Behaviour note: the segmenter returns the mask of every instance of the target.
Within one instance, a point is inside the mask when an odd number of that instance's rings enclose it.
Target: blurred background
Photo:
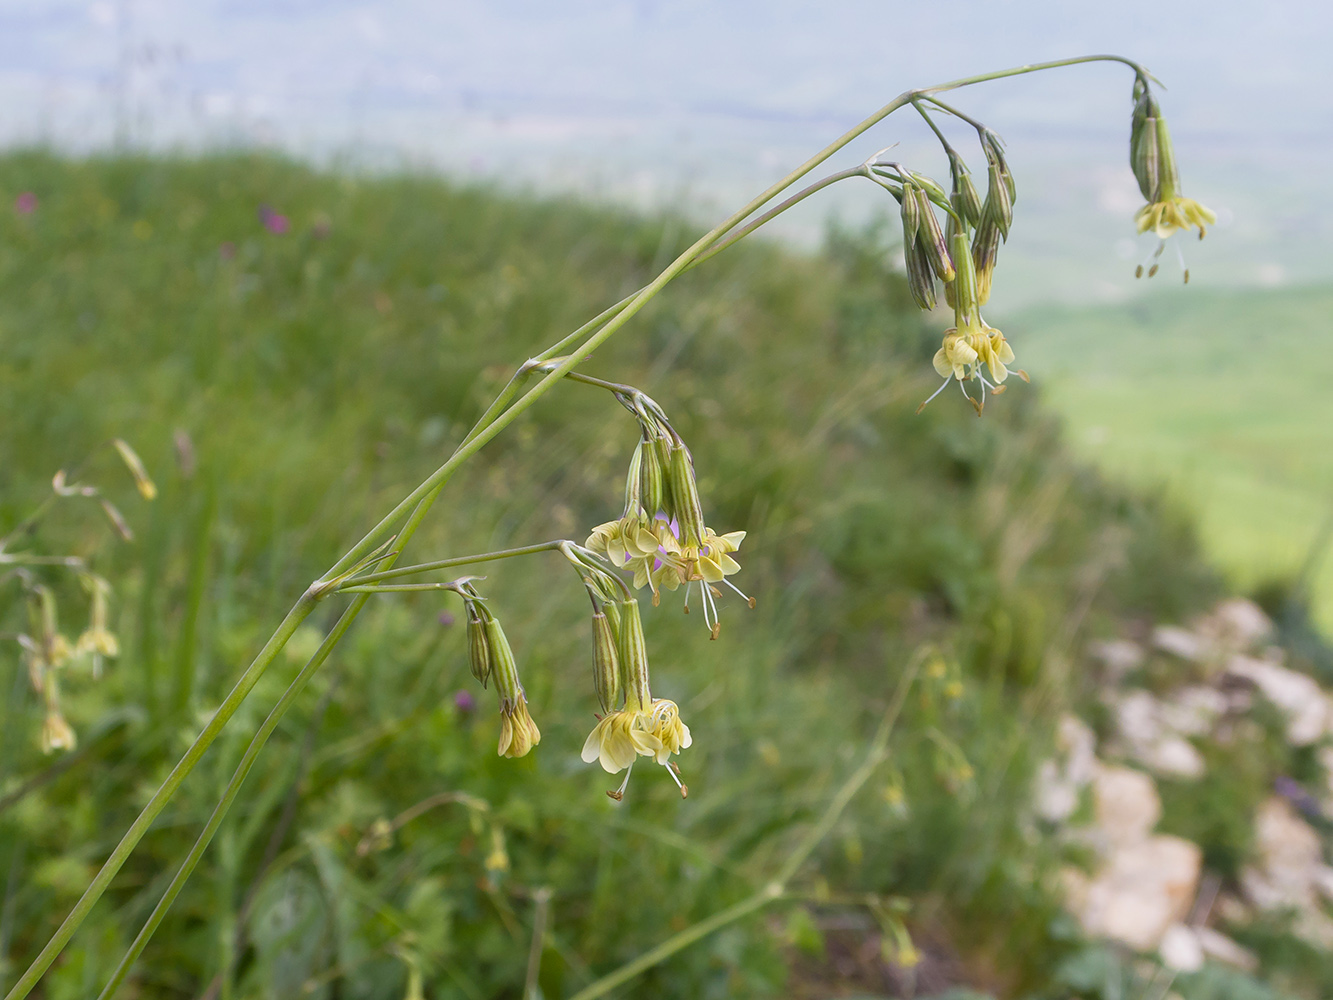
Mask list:
[[[499,567],[489,574],[546,739],[531,759],[496,761],[493,695],[469,685],[458,608],[415,597],[380,601],[297,708],[131,983],[138,996],[565,996],[763,884],[860,758],[908,663],[920,663],[890,758],[802,872],[799,899],[708,937],[618,996],[1319,996],[1331,991],[1328,865],[1333,602],[1333,414],[1326,413],[1333,197],[1320,181],[1333,144],[1332,14],[1308,5],[979,3],[322,3],[0,2],[0,535],[44,500],[54,470],[75,465],[124,510],[136,540],[116,543],[96,510],[62,504],[24,539],[30,551],[77,553],[111,581],[120,658],[100,679],[72,660],[63,690],[80,749],[52,759],[37,747],[43,714],[19,655],[5,651],[0,732],[0,985],[10,985],[294,596],[454,446],[517,363],[646,281],[711,224],[902,90],[1017,64],[1103,51],[1139,59],[1161,80],[1186,192],[1218,212],[1206,241],[1183,240],[1188,287],[1170,248],[1155,279],[1133,278],[1155,241],[1133,234],[1140,197],[1126,160],[1131,74],[1111,63],[1076,67],[958,91],[954,102],[1004,135],[1019,194],[988,312],[1031,375],[976,418],[949,393],[916,418],[947,313],[917,314],[901,276],[895,205],[871,186],[837,185],[679,283],[598,357],[595,374],[639,384],[662,402],[694,450],[711,525],[748,530],[740,581],[760,607],[726,606],[720,641],[666,605],[648,615],[656,678],[695,730],[685,804],[661,775],[638,775],[621,808],[576,756],[591,720],[583,600],[561,567]],[[483,454],[420,540],[422,559],[583,533],[612,516],[634,433],[603,399],[574,388],[553,396]],[[244,746],[244,733],[225,738],[43,987],[52,998],[98,990],[208,812]],[[831,163],[846,167],[893,143],[895,158],[942,179],[948,165],[920,119],[899,112]],[[118,435],[139,447],[162,492],[145,503],[101,442]],[[252,696],[251,729],[329,622],[312,620],[283,669]],[[78,582],[50,573],[71,640],[88,612]],[[0,632],[29,626],[12,576],[0,593]]]

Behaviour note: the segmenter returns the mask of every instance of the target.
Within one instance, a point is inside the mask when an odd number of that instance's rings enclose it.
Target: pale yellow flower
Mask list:
[[[970,336],[965,333],[960,333],[957,328],[951,328],[945,332],[942,345],[934,357],[933,364],[938,374],[946,379],[953,377],[960,381],[966,380],[971,374],[970,368],[977,363],[978,352],[972,345]]]
[[[600,720],[585,742],[581,755],[584,762],[598,761],[607,773],[627,772],[620,788],[607,793],[615,800],[623,798],[633,765],[639,756],[650,757],[665,767],[685,797],[687,792],[670,757],[691,745],[692,737],[689,729],[680,718],[678,707],[669,699],[652,699],[647,708],[641,709],[628,708],[610,713]]]
[[[1216,223],[1216,214],[1195,200],[1177,195],[1160,201],[1144,205],[1136,214],[1135,220],[1139,234],[1152,231],[1161,239],[1165,240],[1179,230],[1198,229],[1200,240],[1206,235],[1206,226]]]
[[[49,754],[58,749],[73,750],[77,742],[76,737],[72,729],[58,710],[50,710],[46,715],[41,734],[41,746],[44,754]]]
[[[656,757],[664,749],[661,740],[651,732],[644,712],[626,709],[609,713],[599,721],[585,742],[581,755],[586,764],[597,760],[607,773],[616,773],[630,767],[639,755]]]
[[[652,735],[661,745],[655,756],[656,762],[666,765],[671,754],[677,754],[692,744],[692,737],[688,726],[681,720],[678,706],[670,699],[654,699],[646,713],[648,726]]]
[[[529,713],[525,697],[520,693],[517,698],[503,700],[501,706],[501,730],[497,751],[498,755],[509,757],[522,757],[541,741],[541,733]]]
[[[983,332],[975,338],[977,345],[976,353],[980,362],[985,364],[997,386],[1003,383],[1008,375],[1007,365],[1015,360],[1014,352],[1000,331],[983,325]]]
[[[727,577],[740,571],[740,564],[729,554],[737,551],[746,535],[746,531],[735,531],[719,536],[712,529],[706,528],[704,542],[699,551],[697,565],[703,580],[710,583],[722,582]]]
[[[91,653],[110,658],[117,657],[119,652],[118,640],[114,634],[105,628],[91,628],[79,637],[75,649],[76,653],[80,655]]]
[[[639,518],[627,516],[615,521],[607,522],[594,528],[586,543],[587,548],[605,556],[615,568],[633,571],[635,579],[634,587],[640,588],[649,584],[654,566],[659,554],[660,536],[665,530],[665,522],[649,522]]]

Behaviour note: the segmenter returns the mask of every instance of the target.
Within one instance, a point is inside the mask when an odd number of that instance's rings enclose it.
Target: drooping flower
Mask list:
[[[956,328],[951,328],[945,332],[941,347],[934,356],[933,365],[938,374],[946,379],[953,378],[962,381],[970,377],[970,370],[977,360],[978,354],[971,344],[970,337],[960,333]]]
[[[1216,214],[1205,206],[1193,199],[1178,195],[1166,200],[1144,205],[1136,214],[1135,220],[1139,234],[1151,230],[1161,239],[1167,239],[1177,231],[1197,228],[1201,240],[1206,234],[1206,227],[1216,223]]]
[[[656,757],[663,752],[663,743],[649,730],[645,712],[625,709],[608,713],[596,725],[585,742],[581,755],[586,764],[597,760],[607,773],[615,773],[631,767],[638,755]]]
[[[498,755],[509,757],[522,757],[540,742],[541,735],[528,710],[525,696],[520,692],[515,699],[504,698],[501,702],[501,729],[497,750]]]
[[[977,339],[977,355],[980,362],[984,363],[989,370],[997,392],[1008,375],[1007,365],[1015,360],[1014,352],[1000,331],[982,324],[982,333]]]
[[[622,800],[634,762],[641,756],[651,757],[666,768],[685,796],[686,790],[670,757],[692,743],[689,728],[681,722],[677,706],[670,700],[653,698],[650,690],[648,661],[637,600],[630,598],[604,607],[615,608],[617,652],[616,657],[621,676],[619,688],[624,697],[623,707],[609,706],[600,689],[598,693],[608,711],[600,719],[586,740],[580,755],[585,762],[597,761],[607,773],[627,772],[619,788],[607,792],[612,799]]]
[[[1014,352],[1000,331],[987,325],[981,317],[976,265],[971,255],[963,252],[966,245],[965,235],[957,233],[954,238],[960,264],[957,277],[952,285],[955,326],[946,331],[942,343],[933,360],[934,369],[944,380],[943,384],[917,408],[918,413],[953,381],[958,382],[963,393],[980,416],[984,405],[986,390],[998,394],[1004,391],[1003,384],[1009,373],[1008,365],[1015,360]],[[964,383],[973,378],[981,385],[980,400],[968,395]],[[1027,382],[1027,374],[1018,369],[1019,376]]]
[[[653,700],[646,714],[651,735],[660,743],[660,748],[656,753],[655,760],[660,764],[668,764],[669,755],[679,754],[682,749],[692,745],[692,737],[688,726],[681,720],[678,706],[672,700],[658,698]]]
[[[1138,77],[1135,83],[1135,104],[1131,122],[1130,162],[1141,191],[1147,202],[1134,216],[1138,233],[1154,232],[1158,239],[1156,247],[1136,269],[1136,277],[1142,277],[1146,266],[1148,277],[1154,276],[1158,269],[1157,260],[1163,252],[1166,240],[1178,231],[1198,229],[1199,239],[1205,238],[1207,226],[1216,223],[1216,214],[1195,200],[1182,196],[1178,167],[1168,125],[1146,80]],[[1184,280],[1187,284],[1190,276],[1182,253],[1177,245]]]
[[[635,572],[636,578],[642,576],[644,582],[636,582],[636,588],[646,584],[660,545],[659,536],[654,523],[644,518],[626,516],[614,521],[607,522],[594,528],[586,543],[586,547],[593,551],[606,556],[613,566]]]
[[[50,709],[46,715],[41,734],[41,746],[43,754],[49,754],[58,749],[73,750],[78,742],[72,729],[58,709]]]
[[[497,749],[499,756],[522,757],[540,742],[541,735],[528,710],[526,696],[519,679],[513,654],[499,621],[488,613],[484,626],[489,647],[491,674],[500,703],[501,728]]]
[[[739,550],[747,532],[739,531],[719,535],[710,528],[704,527],[700,544],[690,544],[676,535],[674,524],[665,526],[670,530],[658,533],[661,540],[660,560],[651,576],[654,587],[674,591],[684,583],[686,587],[686,612],[689,608],[690,585],[698,582],[704,613],[705,624],[709,627],[711,637],[716,639],[719,633],[718,612],[715,598],[721,594],[712,584],[723,583],[738,594],[753,608],[756,602],[726,578],[740,571],[741,566],[730,554]]]

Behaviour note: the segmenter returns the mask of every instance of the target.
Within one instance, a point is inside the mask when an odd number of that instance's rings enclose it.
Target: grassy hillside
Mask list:
[[[1046,400],[1066,419],[1075,450],[1137,486],[1166,487],[1172,496],[1197,514],[1204,549],[1243,588],[1300,576],[1333,512],[1333,401],[1326,388],[1333,379],[1333,356],[1326,350],[1333,289],[1317,288],[1232,294],[1171,286],[1136,304],[1092,309],[1049,309],[1023,314],[1010,325],[1028,348],[1024,357],[1040,376]],[[1333,627],[1333,560],[1319,557],[1310,582],[1317,621],[1327,630]]]
[[[842,235],[817,259],[744,245],[685,277],[586,367],[653,393],[694,451],[710,525],[748,531],[738,580],[759,603],[726,602],[718,642],[672,599],[645,609],[656,691],[678,699],[696,741],[680,760],[692,793],[683,803],[663,774],[637,774],[623,805],[606,799],[611,778],[577,757],[593,717],[585,600],[573,576],[551,556],[488,568],[485,587],[511,635],[543,742],[522,761],[497,759],[495,702],[468,675],[460,608],[432,594],[379,599],[280,729],[215,844],[131,978],[138,997],[405,996],[420,973],[428,997],[519,997],[534,974],[545,997],[564,996],[766,883],[857,764],[909,661],[928,655],[883,766],[797,876],[800,897],[706,939],[650,972],[624,995],[668,997],[816,996],[886,988],[843,955],[869,953],[875,975],[894,976],[898,920],[921,946],[920,993],[967,985],[1008,995],[1069,995],[1061,961],[1083,946],[1055,906],[1053,873],[1062,851],[1027,821],[1030,780],[1059,710],[1092,694],[1077,662],[1082,641],[1194,612],[1218,592],[1185,525],[1153,502],[1106,484],[1063,452],[1055,425],[1017,385],[980,419],[950,394],[913,415],[936,381],[928,363],[940,333],[923,325],[881,246]],[[342,178],[266,157],[72,161],[19,153],[0,158],[0,194],[36,193],[35,211],[0,213],[0,521],[7,526],[48,494],[51,475],[117,434],[140,448],[162,491],[145,504],[106,451],[84,468],[138,528],[134,544],[112,543],[94,506],[64,507],[30,539],[34,549],[79,552],[116,585],[111,612],[123,651],[101,679],[71,674],[65,704],[84,749],[54,763],[36,748],[42,716],[12,645],[0,657],[0,872],[8,872],[0,925],[0,983],[11,984],[285,608],[347,545],[441,461],[517,363],[642,283],[693,237],[673,218],[634,219],[569,203],[524,201],[422,177]],[[454,481],[409,555],[414,561],[585,533],[617,513],[635,428],[604,394],[572,383],[551,394]],[[211,808],[246,741],[241,731],[219,740],[45,982],[46,998],[87,997],[99,988]],[[253,729],[338,609],[316,616],[236,720]],[[50,572],[69,631],[81,628],[79,591]],[[0,632],[22,627],[22,609],[8,580]],[[264,226],[260,206],[287,218],[284,233]],[[1014,335],[1022,362],[1040,371],[1035,351]]]

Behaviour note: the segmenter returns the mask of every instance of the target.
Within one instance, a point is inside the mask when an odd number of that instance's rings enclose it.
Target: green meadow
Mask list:
[[[1148,453],[1226,481],[1227,517],[1205,511],[1204,544],[1223,558],[1263,544],[1243,516],[1263,495],[1289,496],[1287,560],[1298,560],[1318,519],[1320,437],[1319,353],[1299,349],[1319,295],[1224,300],[1181,292],[1152,305],[1129,337],[1114,320],[1015,324],[1011,339],[1042,392],[1016,384],[978,419],[954,392],[915,412],[938,382],[929,364],[942,330],[915,310],[889,251],[872,233],[832,233],[820,254],[798,255],[761,241],[739,246],[683,277],[584,366],[587,373],[639,386],[658,400],[692,450],[709,525],[746,532],[736,581],[758,604],[723,597],[717,641],[675,593],[643,606],[655,694],[676,699],[695,740],[679,759],[689,799],[651,762],[636,767],[623,803],[606,796],[620,781],[579,757],[595,718],[588,605],[578,578],[552,553],[486,566],[478,583],[508,631],[542,743],[518,761],[497,757],[497,699],[470,677],[461,606],[443,593],[379,595],[279,726],[208,851],[119,994],[145,998],[550,998],[575,996],[677,934],[698,938],[606,995],[675,998],[954,996],[1121,998],[1147,987],[1134,958],[1085,938],[1059,905],[1058,868],[1082,855],[1031,821],[1031,786],[1061,711],[1098,704],[1085,644],[1198,614],[1224,592],[1184,513],[1153,491],[1127,487],[1069,450],[1044,398],[1067,415],[1084,456],[1091,427],[1109,426],[1103,451],[1127,464]],[[0,987],[11,987],[287,608],[338,555],[445,459],[520,363],[650,279],[695,238],[690,224],[416,176],[331,174],[263,155],[71,160],[33,151],[0,156],[3,203],[32,192],[31,210],[0,212],[0,526],[6,532],[48,497],[56,470],[103,491],[135,533],[122,542],[87,497],[61,501],[12,549],[78,556],[113,585],[109,617],[121,649],[99,678],[78,658],[61,673],[64,712],[80,741],[74,753],[41,753],[43,713],[13,635],[31,626],[21,584],[46,586],[71,639],[87,625],[87,597],[69,574],[48,566],[0,577]],[[454,478],[405,557],[415,562],[571,537],[619,515],[636,425],[602,390],[560,384]],[[254,730],[342,610],[340,597],[313,614],[144,839],[39,988],[45,1000],[96,997],[208,817]],[[1167,800],[1166,822],[1197,836],[1208,857],[1244,857],[1252,808],[1294,764],[1278,736],[1257,765],[1219,770],[1208,803],[1238,822],[1197,823],[1188,800]],[[1277,934],[1245,940],[1282,974],[1283,991],[1214,968],[1174,984],[1183,998],[1315,996],[1333,989],[1321,957]],[[119,436],[139,449],[160,491],[146,502],[105,442]],[[887,757],[866,759],[873,735],[893,715]],[[1302,421],[1272,416],[1299,400]]]
[[[1017,315],[1009,323],[1047,403],[1063,416],[1072,448],[1116,477],[1146,489],[1161,489],[1196,517],[1202,546],[1237,588],[1252,590],[1277,582],[1307,587],[1315,619],[1325,629],[1333,629],[1333,562],[1326,551],[1333,496],[1333,358],[1324,349],[1333,291],[1325,287],[1227,292],[1172,286],[1169,267],[1150,296],[1126,305],[1034,310]]]

